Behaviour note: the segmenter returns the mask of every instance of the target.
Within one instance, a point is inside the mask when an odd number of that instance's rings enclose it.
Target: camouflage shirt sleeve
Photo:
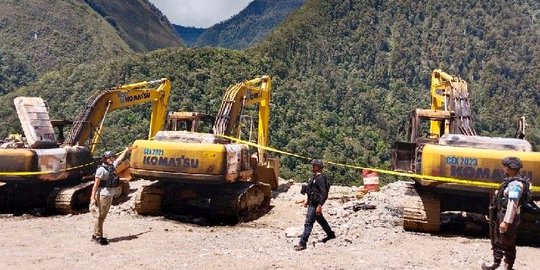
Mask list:
[[[508,201],[504,219],[503,221],[507,223],[513,223],[519,204],[520,199],[522,195],[523,188],[523,184],[517,181],[514,181],[509,184],[507,188],[504,192],[508,197]]]

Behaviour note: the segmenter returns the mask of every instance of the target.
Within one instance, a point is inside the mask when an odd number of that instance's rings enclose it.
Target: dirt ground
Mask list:
[[[489,238],[481,237],[477,238],[455,235],[436,235],[406,232],[401,228],[400,208],[404,184],[399,182],[387,186],[380,192],[369,194],[357,201],[353,196],[357,189],[348,187],[332,187],[330,198],[324,208],[324,213],[339,237],[324,244],[316,241],[324,237],[321,227],[316,224],[307,250],[300,252],[292,250],[303,228],[306,209],[296,202],[303,198],[299,193],[300,185],[294,184],[288,190],[276,194],[272,202],[272,209],[258,219],[233,226],[204,226],[157,217],[142,217],[135,214],[132,208],[133,199],[113,207],[105,224],[105,233],[111,243],[107,246],[101,246],[91,242],[93,218],[90,213],[70,216],[35,217],[31,215],[14,216],[9,214],[0,216],[0,269],[94,269],[100,267],[107,269],[479,269],[482,262],[491,258]],[[516,269],[540,269],[540,248],[518,246]],[[355,212],[353,206],[363,206],[359,203],[374,205],[376,209],[361,209]],[[132,189],[136,189],[141,183],[132,182]]]

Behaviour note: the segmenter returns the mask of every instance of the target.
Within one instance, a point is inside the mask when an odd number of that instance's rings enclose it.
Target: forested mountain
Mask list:
[[[9,58],[14,60],[17,66],[29,66],[21,69],[39,73],[62,68],[69,64],[78,64],[98,59],[106,59],[132,51],[123,39],[118,36],[114,28],[84,2],[73,0],[52,0],[48,1],[34,0],[6,0],[1,3],[0,14],[0,55],[2,59]],[[13,66],[1,66],[0,71],[13,70]],[[2,75],[9,77],[21,75],[16,73],[11,73]]]
[[[120,35],[130,46],[133,49],[140,52],[149,51],[161,48],[176,47],[182,44],[169,21],[156,7],[147,0],[116,1],[104,0],[83,0],[89,5],[115,28]]]
[[[232,51],[221,49],[179,48],[155,51],[146,55],[132,55],[97,65],[90,63],[45,74],[36,82],[13,93],[0,97],[0,116],[6,124],[0,136],[20,129],[13,113],[12,98],[17,95],[40,95],[48,100],[54,118],[74,118],[90,93],[96,89],[121,83],[169,77],[173,84],[171,110],[217,111],[223,90],[230,84],[264,74],[273,75],[270,144],[274,147],[302,155],[343,163],[389,168],[392,142],[403,139],[410,110],[429,107],[429,75],[434,68],[441,68],[448,73],[459,75],[467,81],[472,94],[476,127],[481,135],[498,136],[513,136],[516,118],[524,114],[528,117],[527,137],[538,151],[540,144],[540,66],[540,5],[538,1],[500,1],[492,0],[473,2],[422,0],[413,1],[393,0],[386,1],[344,0],[309,0],[261,43],[246,51]],[[106,123],[106,143],[109,148],[120,147],[130,143],[136,137],[145,137],[149,108],[143,106],[139,109],[112,113]],[[281,177],[302,180],[310,172],[307,160],[281,156]],[[328,165],[327,170],[336,183],[352,183],[360,179],[358,171]],[[7,61],[24,62],[24,58],[9,55]],[[24,65],[19,65],[21,73],[28,69]]]
[[[435,68],[441,68],[451,74],[457,74],[467,81],[472,94],[476,126],[482,136],[514,136],[516,118],[526,114],[529,124],[527,137],[539,150],[540,110],[540,1],[486,1],[470,2],[425,0],[415,1],[309,0],[295,15],[273,32],[256,50],[272,59],[272,74],[282,80],[273,96],[273,144],[283,149],[309,156],[321,156],[330,160],[360,164],[388,165],[391,155],[390,148],[393,141],[403,136],[399,133],[413,108],[428,106],[430,72]],[[297,172],[301,161],[291,158],[283,158],[284,171],[292,169]],[[347,175],[345,179],[354,179],[350,171],[338,170],[338,175]]]
[[[66,66],[103,60],[132,53],[136,51],[144,52],[160,48],[181,46],[181,41],[176,35],[167,19],[148,0],[121,1],[87,0],[83,1],[73,0],[52,0],[48,1],[30,0],[7,0],[2,2],[0,10],[0,75],[0,94],[8,92],[35,79],[39,75],[48,71],[66,68]]]
[[[200,36],[194,46],[202,47],[205,46],[239,49],[246,48],[265,37],[272,29],[280,23],[292,12],[299,8],[306,0],[254,0],[242,11],[230,19],[207,28]]]
[[[176,25],[172,24],[178,36],[189,46],[194,46],[200,36],[206,29],[205,28],[189,27],[185,27],[180,25]]]

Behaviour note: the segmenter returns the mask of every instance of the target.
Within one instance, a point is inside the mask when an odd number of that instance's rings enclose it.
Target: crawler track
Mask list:
[[[412,185],[407,188],[404,202],[403,217],[403,228],[408,231],[429,232],[438,232],[440,228],[440,220],[441,212],[439,199],[434,194],[430,194],[426,192],[418,191]]]
[[[232,224],[237,223],[244,219],[249,219],[252,213],[257,210],[262,208],[266,208],[270,205],[271,193],[271,187],[263,183],[239,182],[221,185],[185,185],[168,182],[158,182],[143,187],[136,195],[135,204],[135,209],[138,214],[143,215],[178,215],[201,216],[206,218],[213,223],[225,223]]]

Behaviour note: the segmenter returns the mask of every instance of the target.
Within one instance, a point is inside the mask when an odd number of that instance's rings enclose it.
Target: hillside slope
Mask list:
[[[95,0],[86,0],[84,1],[108,21],[118,32],[121,37],[129,44],[131,48],[137,51],[149,51],[162,48],[182,46],[182,42],[178,37],[168,19],[152,4],[147,0],[123,1]]]
[[[273,95],[274,108],[273,144],[283,149],[313,157],[321,157],[338,162],[363,165],[389,166],[392,142],[404,139],[409,113],[414,108],[429,106],[429,83],[431,71],[437,67],[468,80],[472,93],[476,127],[483,136],[514,136],[516,118],[527,114],[529,126],[527,138],[540,150],[540,67],[540,3],[533,1],[486,1],[470,3],[425,0],[416,1],[310,0],[277,29],[255,50],[273,60],[271,73],[284,81]],[[291,158],[282,158],[283,172],[293,168],[295,176],[308,169],[304,162]],[[337,179],[359,179],[358,171],[331,168]]]
[[[477,130],[484,136],[514,136],[514,120],[524,114],[528,117],[527,137],[538,150],[540,145],[540,49],[540,7],[537,2],[489,1],[466,3],[427,0],[415,1],[308,0],[301,8],[274,30],[264,42],[252,49],[241,51],[184,48],[161,50],[145,55],[130,56],[102,65],[88,64],[47,74],[37,82],[12,94],[0,97],[0,104],[11,104],[14,95],[40,95],[49,101],[54,118],[72,118],[92,90],[120,83],[168,77],[173,81],[171,109],[207,111],[214,114],[219,105],[222,92],[229,84],[264,74],[273,75],[270,142],[273,147],[309,157],[318,157],[341,163],[390,168],[392,142],[404,139],[410,110],[429,105],[429,82],[432,69],[439,68],[464,78],[472,91]],[[144,137],[147,125],[148,107],[114,115],[107,121],[107,145],[125,145],[137,137]],[[303,180],[310,167],[306,160],[281,156],[281,177]],[[326,170],[334,182],[350,184],[359,181],[359,171],[329,165]],[[0,110],[0,118],[8,122],[0,136],[18,129],[12,106],[4,105]]]
[[[2,2],[0,13],[0,54],[16,54],[21,59],[26,59],[36,71],[40,73],[61,68],[69,64],[78,64],[99,59],[107,59],[133,51],[118,35],[113,27],[81,1],[71,0],[52,0],[48,1],[30,0],[7,0]]]
[[[205,46],[229,48],[234,49],[242,49],[250,46],[263,38],[276,26],[280,23],[292,12],[299,8],[306,0],[254,0],[243,10],[232,18],[206,29],[199,37],[195,45],[201,47]]]

